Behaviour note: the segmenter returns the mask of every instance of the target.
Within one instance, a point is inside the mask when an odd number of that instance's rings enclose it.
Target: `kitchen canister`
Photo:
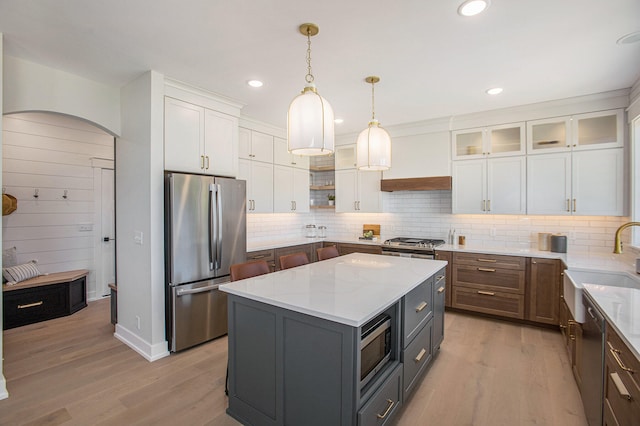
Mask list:
[[[538,233],[538,250],[543,251],[549,251],[550,249],[550,239],[552,234],[550,233]]]
[[[567,253],[567,238],[565,235],[557,234],[553,234],[550,239],[551,245],[551,252],[562,253]]]

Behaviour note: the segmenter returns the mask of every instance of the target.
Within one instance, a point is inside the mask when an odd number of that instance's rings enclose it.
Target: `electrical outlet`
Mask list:
[[[134,243],[140,245],[144,244],[143,243],[143,233],[140,231],[135,231],[134,234]]]
[[[79,231],[85,232],[94,230],[93,229],[93,224],[89,223],[83,223],[79,224]]]
[[[495,237],[496,235],[496,229],[494,228],[490,228],[490,235],[491,237]]]
[[[135,316],[137,324],[136,325],[138,330],[142,329],[141,328],[141,320],[139,316]]]

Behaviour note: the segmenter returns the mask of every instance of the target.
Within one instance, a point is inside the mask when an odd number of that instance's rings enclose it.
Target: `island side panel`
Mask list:
[[[228,300],[229,306],[228,370],[229,376],[229,407],[227,412],[243,424],[281,424],[278,418],[277,395],[277,347],[276,334],[277,316],[273,309],[265,305],[229,294]]]
[[[283,396],[285,425],[323,426],[330,425],[354,425],[355,384],[357,379],[354,369],[356,355],[354,349],[356,338],[356,328],[291,312],[286,312],[283,321],[284,355],[283,364],[284,392]]]
[[[356,370],[357,358],[358,328],[314,317],[229,294],[229,406],[227,413],[244,424],[265,425],[301,424],[308,425],[356,425],[356,386],[358,378]]]

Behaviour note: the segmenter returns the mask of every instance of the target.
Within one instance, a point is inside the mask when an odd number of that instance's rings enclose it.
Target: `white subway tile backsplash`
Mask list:
[[[409,191],[405,192],[383,193],[383,203],[384,213],[336,213],[332,210],[313,210],[307,214],[248,214],[248,237],[250,241],[303,237],[306,223],[327,226],[327,236],[346,236],[359,237],[364,223],[380,223],[383,239],[398,236],[416,236],[446,239],[450,229],[456,229],[456,235],[465,235],[467,243],[492,247],[519,246],[525,248],[537,248],[537,232],[560,233],[573,236],[569,241],[569,250],[605,252],[612,250],[615,230],[630,219],[625,217],[496,215],[455,215],[451,213],[451,191]],[[623,240],[627,243],[630,237],[628,232],[623,234]]]

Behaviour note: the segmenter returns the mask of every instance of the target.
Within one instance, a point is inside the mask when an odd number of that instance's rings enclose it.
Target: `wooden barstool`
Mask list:
[[[280,256],[279,259],[280,265],[280,269],[283,270],[303,265],[308,264],[309,260],[307,256],[304,252],[298,252],[300,253],[295,253],[287,255]]]
[[[317,253],[318,261],[320,261],[336,257],[340,256],[339,255],[339,253],[336,247],[337,246],[330,246],[326,247],[320,248],[317,249]]]
[[[230,265],[230,281],[236,281],[266,274],[270,272],[269,266],[267,262],[263,260],[259,260],[255,261],[252,261]],[[227,370],[225,384],[225,395],[228,395],[228,365]]]

